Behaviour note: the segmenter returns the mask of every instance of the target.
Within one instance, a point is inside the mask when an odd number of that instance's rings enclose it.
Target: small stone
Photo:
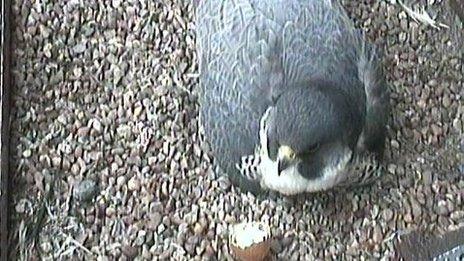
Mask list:
[[[170,226],[171,222],[170,218],[167,216],[163,216],[162,221],[162,223],[168,227]]]
[[[161,224],[162,218],[161,214],[159,212],[155,212],[149,215],[149,217],[150,227],[154,229],[155,229]]]
[[[77,130],[77,135],[80,137],[87,137],[89,135],[90,129],[89,127],[85,126],[80,128]]]
[[[272,240],[271,243],[271,248],[274,253],[280,253],[283,249],[282,244],[277,240]]]
[[[421,207],[417,201],[414,199],[412,197],[410,201],[411,205],[412,213],[415,218],[420,218],[422,213],[422,211]]]
[[[211,245],[207,245],[203,255],[203,258],[204,256],[207,260],[211,260],[215,254],[215,252]]]
[[[44,242],[40,244],[40,250],[46,253],[50,253],[54,248],[52,244],[50,243],[52,242]]]
[[[464,211],[460,210],[456,210],[458,211],[455,211],[450,214],[450,218],[455,221],[460,221],[464,219]]]
[[[116,186],[120,188],[121,187],[126,183],[126,177],[124,176],[119,176],[118,178],[117,176],[116,182]]]
[[[191,243],[186,243],[184,246],[186,251],[191,255],[193,255],[195,250],[195,249],[194,245],[190,244]]]
[[[15,209],[17,213],[24,213],[26,210],[26,206],[28,203],[29,202],[25,199],[22,199],[15,205]]]
[[[70,155],[72,152],[72,148],[69,144],[65,143],[62,143],[58,145],[58,150],[67,155]]]
[[[123,245],[121,249],[122,252],[127,258],[132,260],[133,259],[136,257],[137,257],[139,251],[137,247],[132,246],[128,245]]]
[[[381,242],[383,238],[382,231],[379,225],[376,225],[373,230],[373,239],[375,243],[381,243]]]
[[[396,172],[397,166],[394,164],[388,164],[387,169],[390,174],[395,174]]]
[[[92,122],[92,128],[96,131],[98,132],[96,133],[101,133],[103,130],[101,122],[97,119],[94,119]]]
[[[194,230],[195,235],[199,235],[198,236],[202,234],[204,230],[204,228],[200,223],[196,223],[193,230]]]
[[[82,76],[83,72],[82,68],[81,67],[77,67],[73,69],[73,73],[75,77],[76,78],[80,78]]]
[[[448,209],[446,201],[442,200],[438,202],[436,209],[436,213],[440,215],[444,216],[449,214],[449,209]]]
[[[112,64],[110,67],[110,69],[113,73],[113,84],[118,85],[124,75],[123,76],[123,71],[121,69],[118,65]]]
[[[56,156],[52,158],[52,166],[56,168],[59,168],[61,164],[61,157],[57,156]]]
[[[432,124],[431,129],[432,127],[432,131],[435,136],[441,136],[442,134],[442,128],[435,124]]]
[[[285,237],[281,240],[281,244],[284,248],[289,246],[292,243],[294,238],[292,237]]]
[[[148,165],[153,166],[156,164],[157,160],[157,158],[155,157],[148,157]]]
[[[131,191],[138,191],[140,188],[140,182],[138,178],[134,176],[134,177],[131,178],[128,182],[128,189]]]
[[[81,146],[77,146],[74,152],[74,156],[77,158],[81,158],[83,155],[83,148]]]
[[[142,246],[142,258],[145,260],[151,260],[153,259],[152,255],[149,250],[146,244]]]
[[[165,225],[161,223],[157,228],[157,233],[160,234],[161,234],[166,230],[166,226]]]
[[[286,215],[285,220],[287,224],[292,224],[294,220],[294,219],[293,215]]]
[[[141,114],[143,109],[142,106],[136,106],[134,109],[134,116],[138,118]]]
[[[68,171],[70,170],[71,166],[71,164],[69,160],[65,157],[64,159],[63,157],[62,168],[63,170],[67,172]]]
[[[27,150],[24,150],[22,154],[24,158],[28,158],[31,157],[32,153],[33,152],[29,149],[25,149]]]
[[[442,228],[446,228],[449,227],[450,223],[451,222],[449,218],[445,216],[438,216],[438,223],[437,225]]]
[[[413,223],[414,220],[411,214],[412,213],[406,213],[404,216],[404,221],[408,223]]]
[[[432,183],[432,174],[431,170],[426,170],[422,172],[422,181],[423,181],[425,185],[431,185]]]
[[[227,191],[231,186],[229,179],[224,177],[220,177],[218,180],[218,184],[221,189],[225,191]]]
[[[146,231],[142,230],[140,230],[137,232],[137,236],[135,240],[134,241],[135,245],[140,246],[141,246],[145,243],[146,235]]]
[[[398,141],[396,140],[392,140],[391,143],[391,147],[396,150],[400,149],[400,145]]]
[[[51,58],[52,54],[52,46],[53,48],[52,44],[49,43],[45,44],[45,45],[43,49],[44,54],[47,58]]]
[[[387,222],[391,220],[392,220],[393,216],[393,211],[390,209],[384,209],[382,212],[382,216],[385,221]]]
[[[443,105],[446,109],[447,108],[451,105],[451,101],[449,96],[447,95],[446,94],[443,98]]]
[[[73,47],[73,51],[77,54],[83,53],[86,49],[86,45],[83,43],[79,43],[81,44],[78,44]]]
[[[79,174],[80,172],[80,168],[78,164],[73,164],[71,167],[71,173],[75,176]]]
[[[112,6],[115,8],[117,8],[121,5],[122,1],[123,0],[112,0]]]
[[[112,149],[111,153],[115,155],[119,155],[119,156],[123,155],[125,151],[124,148],[120,147],[119,147]]]
[[[92,200],[97,193],[97,186],[95,182],[95,181],[87,179],[84,179],[86,180],[81,181],[75,189],[74,187],[74,194],[77,199],[84,202]]]
[[[116,211],[116,209],[114,207],[110,206],[105,209],[105,213],[107,217],[111,217],[115,215]]]

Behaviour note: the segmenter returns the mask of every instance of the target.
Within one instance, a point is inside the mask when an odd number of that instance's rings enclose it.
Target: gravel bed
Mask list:
[[[279,197],[261,198],[239,193],[211,164],[214,160],[199,132],[197,94],[198,69],[195,48],[195,11],[192,4],[182,0],[147,1],[91,0],[48,1],[14,0],[13,11],[16,23],[14,34],[14,77],[15,83],[12,131],[12,156],[15,184],[13,188],[14,259],[30,260],[41,259],[154,260],[230,260],[227,230],[230,225],[243,220],[260,220],[269,222],[275,239],[271,247],[279,260],[323,260],[331,258],[364,260],[373,258],[392,259],[395,255],[395,242],[400,235],[419,230],[440,234],[464,225],[464,150],[463,25],[446,2],[441,0],[404,1],[406,5],[416,8],[422,5],[431,17],[450,28],[436,28],[414,20],[397,1],[366,0],[362,1],[342,1],[357,25],[365,30],[370,40],[385,47],[385,64],[392,93],[392,116],[387,147],[385,177],[371,187],[286,198]]]

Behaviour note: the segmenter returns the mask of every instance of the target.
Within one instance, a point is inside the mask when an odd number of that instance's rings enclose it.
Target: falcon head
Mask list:
[[[350,159],[354,148],[360,135],[363,124],[363,119],[357,111],[357,105],[347,102],[346,94],[341,92],[336,88],[331,88],[330,83],[319,83],[314,86],[298,88],[282,93],[276,100],[274,106],[270,109],[264,124],[260,139],[268,161],[275,164],[267,164],[267,169],[262,169],[262,184],[266,187],[279,191],[285,194],[294,194],[302,192],[310,192],[327,189],[331,187],[340,181],[339,173],[343,170]]]

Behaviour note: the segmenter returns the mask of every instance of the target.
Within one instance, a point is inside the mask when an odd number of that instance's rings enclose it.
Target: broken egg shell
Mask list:
[[[230,236],[229,240],[232,251],[233,256],[240,260],[245,261],[261,261],[269,256],[270,248],[270,229],[268,225],[264,223],[260,222],[246,222],[234,225],[230,232]]]
[[[233,251],[233,256],[242,261],[262,261],[269,256],[270,250],[270,243],[269,239],[264,241],[256,244],[256,243],[244,249],[242,249],[233,245],[231,245],[232,253]]]

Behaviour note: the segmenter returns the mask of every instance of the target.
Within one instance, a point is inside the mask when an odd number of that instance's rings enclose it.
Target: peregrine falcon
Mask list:
[[[381,54],[375,46],[367,42],[336,0],[208,0],[199,2],[196,10],[197,46],[200,70],[199,90],[200,122],[217,164],[229,176],[233,183],[247,191],[258,192],[265,190],[276,191],[286,195],[327,190],[339,186],[361,185],[370,183],[382,173],[380,161],[383,154],[389,110],[389,98],[388,89],[380,62]]]

